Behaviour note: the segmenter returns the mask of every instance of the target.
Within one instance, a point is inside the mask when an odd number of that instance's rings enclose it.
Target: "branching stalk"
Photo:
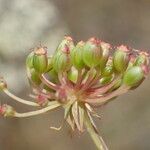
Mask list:
[[[86,99],[85,101],[92,104],[98,104],[99,106],[107,102],[113,98],[122,94],[126,93],[129,89],[129,87],[121,86],[120,88],[115,91],[112,92],[103,96],[98,97],[100,98],[96,98]]]
[[[15,112],[15,117],[21,118],[26,117],[34,116],[37,115],[42,114],[49,111],[54,109],[62,105],[58,102],[56,101],[52,101],[54,102],[49,102],[49,106],[46,107],[42,109],[34,111],[23,113],[21,113]]]
[[[18,97],[13,94],[12,94],[7,88],[3,90],[5,93],[6,94],[14,100],[15,100],[23,104],[29,105],[32,106],[39,106],[39,104],[37,104],[37,103],[26,100],[23,99]]]

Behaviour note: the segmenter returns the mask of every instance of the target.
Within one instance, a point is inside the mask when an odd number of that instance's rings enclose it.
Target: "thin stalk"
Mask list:
[[[81,93],[86,90],[88,86],[93,79],[93,74],[94,68],[89,68],[91,69],[87,72],[89,72],[88,79],[87,77],[86,81],[83,86],[79,93]]]
[[[78,69],[78,75],[76,85],[75,87],[76,89],[79,88],[80,85],[82,81],[82,70]]]
[[[32,81],[31,76],[30,69],[26,66],[27,73],[27,77],[29,81],[30,86],[34,89],[35,89],[39,90],[40,88]]]
[[[123,86],[121,86],[121,87],[117,89],[117,90],[107,94],[103,96],[101,96],[98,98],[92,99],[94,98],[89,99],[85,99],[85,102],[89,102],[88,103],[101,105],[107,102],[113,98],[122,94],[126,93],[129,89],[129,87]]]
[[[41,81],[50,88],[55,89],[53,90],[58,90],[58,86],[55,84],[51,82],[47,79],[46,78],[43,73],[40,77]]]
[[[27,71],[27,75],[30,85],[32,88],[33,92],[37,91],[35,92],[37,93],[38,92],[39,93],[43,93],[44,94],[39,86],[36,85],[31,79],[31,75],[30,71],[28,67],[26,67]]]
[[[12,94],[7,88],[3,90],[5,94],[6,94],[14,100],[15,100],[23,104],[29,105],[32,106],[40,106],[40,105],[34,102],[33,102],[26,100],[23,99],[18,97],[13,94]]]
[[[63,73],[61,72],[59,72],[58,75],[59,83],[60,81],[61,85],[65,85],[66,83],[66,81],[64,81]]]
[[[45,113],[46,112],[54,109],[62,105],[58,102],[56,101],[52,101],[54,102],[49,102],[49,106],[46,107],[42,109],[34,111],[27,112],[25,113],[21,113],[15,112],[14,118],[15,117],[16,117],[20,118],[33,116]]]
[[[63,77],[66,83],[69,87],[73,88],[73,84],[72,81],[69,80],[67,76],[67,72],[63,72]]]
[[[84,79],[86,74],[87,74],[88,71],[85,69],[83,70],[81,71],[83,71],[82,75],[80,75],[77,77],[81,76],[80,77],[79,81],[80,80],[79,82],[81,83],[76,83],[78,84],[74,87],[77,89],[79,89]],[[77,82],[78,82],[78,81],[77,80]]]
[[[88,116],[87,111],[85,114],[85,121],[84,122],[88,132],[90,135],[98,150],[108,150],[108,148],[103,140],[101,136],[99,136],[99,135],[95,130],[91,122],[89,117]]]
[[[100,77],[99,73],[97,73],[94,78],[93,78],[89,84],[86,88],[85,90],[86,90],[92,86],[97,83],[100,78]]]
[[[97,87],[92,89],[90,89],[94,91],[91,95],[90,93],[91,98],[93,96],[95,96],[106,93],[107,91],[113,87],[116,83],[116,82],[119,78],[120,77],[116,77],[112,82],[108,84],[101,87]]]

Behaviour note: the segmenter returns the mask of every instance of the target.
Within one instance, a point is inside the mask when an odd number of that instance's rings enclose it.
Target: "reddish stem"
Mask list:
[[[104,96],[98,97],[100,98],[94,98],[96,99],[90,98],[89,100],[89,98],[84,100],[86,101],[84,102],[88,102],[88,103],[101,105],[107,102],[113,98],[122,94],[126,93],[130,88],[126,86],[122,85],[124,86],[122,86],[118,89],[117,90],[107,94]]]
[[[88,71],[81,69],[83,70],[78,70],[78,78],[76,84],[75,89],[78,89],[81,85],[85,76],[85,75],[87,72]]]
[[[53,83],[47,79],[46,78],[43,73],[40,77],[41,81],[50,88],[54,90],[58,90],[58,88],[61,88],[59,86]]]
[[[92,94],[89,95],[92,97],[102,94],[106,93],[106,92],[114,86],[116,82],[119,78],[118,76],[117,78],[113,78],[115,79],[110,83],[104,86],[98,87],[91,89],[92,92],[93,90]]]

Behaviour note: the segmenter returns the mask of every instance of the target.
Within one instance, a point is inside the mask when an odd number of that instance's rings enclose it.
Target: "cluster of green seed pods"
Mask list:
[[[49,56],[47,47],[40,46],[34,48],[32,52],[27,57],[26,61],[27,75],[31,86],[33,90],[31,96],[36,102],[25,100],[16,96],[9,91],[6,83],[3,78],[0,78],[0,90],[4,92],[13,99],[23,104],[40,108],[40,109],[34,111],[23,113],[19,113],[11,106],[6,104],[0,105],[0,115],[7,117],[26,117],[38,115],[54,109],[60,107],[60,106],[64,108],[64,119],[71,126],[72,130],[78,129],[79,132],[83,132],[85,127],[90,134],[98,149],[99,150],[108,149],[106,145],[100,137],[91,116],[98,116],[92,107],[97,106],[102,106],[118,96],[138,87],[149,73],[149,53],[142,51],[133,49],[123,45],[112,47],[110,44],[93,37],[85,41],[80,41],[75,44],[72,38],[68,36],[65,36],[56,49],[53,55]]]
[[[148,64],[149,66],[149,55],[145,52],[139,51],[135,51],[128,47],[123,45],[116,47],[111,47],[109,43],[104,42],[96,38],[91,38],[85,42],[81,41],[75,45],[71,37],[66,36],[58,46],[53,56],[47,57],[47,48],[43,47],[39,47],[35,48],[33,52],[27,57],[27,66],[29,69],[31,74],[31,78],[35,84],[40,85],[41,81],[39,77],[42,73],[48,73],[50,79],[54,82],[58,82],[58,77],[59,73],[67,72],[68,79],[75,83],[76,83],[79,72],[83,70],[83,69],[87,70],[94,69],[93,74],[95,70],[101,77],[99,83],[103,85],[107,84],[113,80],[114,76],[119,75],[121,76],[121,80],[120,85],[123,84],[132,87],[139,85],[143,80],[146,74],[146,71],[149,71]]]

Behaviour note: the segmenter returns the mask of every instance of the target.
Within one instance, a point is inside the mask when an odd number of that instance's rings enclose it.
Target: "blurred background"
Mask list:
[[[86,40],[90,37],[95,36],[114,45],[126,44],[137,49],[141,49],[146,50],[150,49],[150,0],[84,0],[10,0],[0,0],[0,74],[5,77],[11,90],[17,95],[24,98],[29,99],[29,86],[26,75],[25,64],[25,58],[31,50],[30,49],[41,43],[49,48],[49,53],[52,53],[64,35],[70,35],[77,41],[82,40]],[[149,150],[150,148],[150,92],[150,75],[143,84],[139,88],[120,97],[108,104],[99,111],[102,117],[102,120],[95,120],[101,134],[105,140],[110,150]],[[61,124],[63,116],[63,110],[56,110],[49,113],[31,118],[17,119],[0,118],[0,150],[77,150],[92,150],[96,149],[88,134],[70,136],[70,131],[67,125],[59,132],[50,130],[49,126],[58,126]],[[0,98],[1,103],[7,103],[15,107],[18,111],[23,112],[28,111],[32,109],[12,101],[8,97],[1,93]]]

